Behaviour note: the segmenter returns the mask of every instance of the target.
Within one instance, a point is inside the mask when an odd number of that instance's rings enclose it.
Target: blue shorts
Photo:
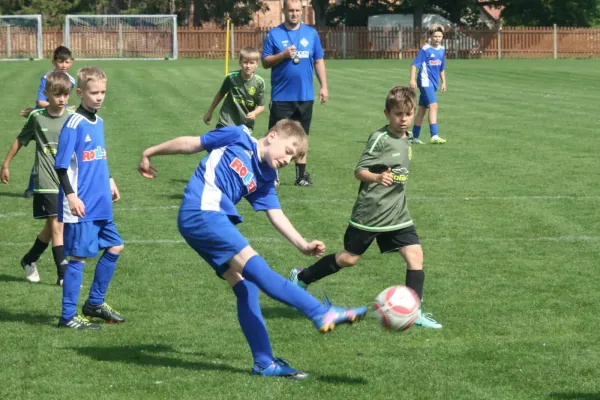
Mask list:
[[[63,236],[64,240],[64,256],[73,256],[83,258],[91,258],[96,257],[101,249],[122,245],[124,243],[117,230],[113,221],[102,220],[100,221],[91,221],[75,223],[65,223]]]
[[[419,106],[423,106],[429,109],[429,105],[433,103],[437,103],[436,92],[432,87],[419,87],[420,93],[419,102]]]
[[[180,210],[178,217],[178,227],[181,234],[186,241],[215,271],[220,277],[228,268],[227,262],[231,259],[249,244],[248,240],[244,237],[226,215],[222,213],[213,211],[187,210]]]

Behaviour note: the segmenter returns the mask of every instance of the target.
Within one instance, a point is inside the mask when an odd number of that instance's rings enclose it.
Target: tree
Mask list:
[[[315,25],[318,27],[323,27],[327,25],[327,11],[329,7],[329,0],[312,0],[311,3],[315,16]]]
[[[211,0],[193,0],[194,13],[190,9],[190,15],[193,15],[194,25],[202,25],[203,22],[211,21],[220,24],[224,24],[226,14],[230,16],[232,22],[236,25],[247,25],[253,18],[254,13],[259,12],[264,12],[268,10],[267,5],[261,0],[221,0],[217,1]]]
[[[480,4],[501,7],[503,6],[501,16],[506,25],[515,26],[550,26],[554,24],[561,26],[577,26],[586,27],[594,25],[600,16],[600,0],[499,0],[495,1],[490,1]]]
[[[327,25],[334,26],[341,24],[348,26],[367,26],[369,16],[381,14],[400,13],[410,13],[412,12],[409,4],[404,2],[389,0],[342,0],[339,4],[329,7],[326,14]]]

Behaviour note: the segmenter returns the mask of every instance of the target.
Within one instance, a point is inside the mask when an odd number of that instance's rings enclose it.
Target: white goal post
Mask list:
[[[177,30],[177,22],[176,15],[67,15],[65,19],[64,38],[64,43],[73,53],[75,59],[120,59],[151,60],[176,59],[178,55]]]
[[[0,61],[6,61],[43,59],[42,36],[42,15],[0,15]]]

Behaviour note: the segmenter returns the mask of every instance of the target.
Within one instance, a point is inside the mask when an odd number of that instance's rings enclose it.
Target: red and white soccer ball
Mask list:
[[[392,331],[403,331],[411,327],[419,315],[421,304],[420,300],[415,291],[405,286],[400,285],[390,287],[381,292],[376,298],[373,307],[379,323],[386,329]]]

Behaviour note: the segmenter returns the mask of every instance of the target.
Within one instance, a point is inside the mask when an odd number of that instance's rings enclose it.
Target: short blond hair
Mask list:
[[[261,56],[260,52],[256,48],[251,46],[247,46],[247,47],[242,48],[239,53],[239,61],[240,63],[245,59],[252,61],[256,61],[258,62],[260,60]]]
[[[389,92],[386,98],[385,105],[385,110],[389,112],[393,108],[398,107],[402,112],[407,113],[414,112],[416,105],[416,96],[415,92],[412,88],[404,86],[394,86]]]
[[[283,0],[283,7],[281,7],[285,10],[289,10],[288,6],[290,2],[291,3],[300,3],[302,6],[301,1],[302,0]]]
[[[438,24],[433,24],[435,25],[430,26],[428,30],[428,35],[431,36],[437,32],[443,33],[441,34],[444,35],[444,30],[443,26]]]
[[[66,73],[59,71],[54,71],[46,75],[46,84],[44,89],[47,94],[56,95],[69,95],[71,90],[71,82],[69,78]]]
[[[299,122],[289,119],[281,119],[264,135],[267,136],[269,132],[275,131],[283,138],[292,138],[296,140],[297,147],[296,150],[296,154],[294,158],[296,160],[302,159],[306,155],[308,148],[308,142],[305,130]]]
[[[107,77],[105,73],[101,68],[94,66],[89,66],[81,68],[78,72],[77,88],[81,89],[85,88],[88,82],[93,81],[107,81]]]

